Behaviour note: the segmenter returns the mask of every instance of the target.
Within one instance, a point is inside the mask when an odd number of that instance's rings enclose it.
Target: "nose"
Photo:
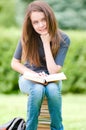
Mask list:
[[[38,26],[39,24],[39,27],[43,27],[44,26],[43,22],[39,22]]]

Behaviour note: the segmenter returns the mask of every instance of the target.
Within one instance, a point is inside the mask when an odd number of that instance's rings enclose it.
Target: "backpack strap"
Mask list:
[[[0,126],[0,130],[8,130],[9,128],[12,124],[16,118],[13,118],[13,119],[6,123]]]
[[[25,127],[22,127],[23,126],[23,122],[25,124],[25,122],[24,119],[21,118],[20,117],[17,117],[13,122],[11,125],[8,130],[25,130]],[[22,129],[21,128],[20,129],[18,128],[20,126],[22,127]],[[21,126],[22,125],[22,126]],[[25,126],[25,125],[24,126]]]
[[[26,128],[26,124],[24,120],[22,118],[22,120],[19,125],[17,129],[18,130],[25,130]]]

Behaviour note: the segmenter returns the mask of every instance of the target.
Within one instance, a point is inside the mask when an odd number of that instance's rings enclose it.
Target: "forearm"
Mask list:
[[[33,74],[37,73],[33,71],[25,66],[20,62],[16,61],[18,60],[13,59],[11,63],[11,65],[12,69],[13,69],[19,73],[22,74],[24,74],[25,70],[26,71],[30,73],[35,73]]]
[[[61,66],[57,65],[55,62],[51,51],[50,44],[44,44],[44,48],[45,56],[46,60],[47,68],[50,74],[57,73],[61,71]]]

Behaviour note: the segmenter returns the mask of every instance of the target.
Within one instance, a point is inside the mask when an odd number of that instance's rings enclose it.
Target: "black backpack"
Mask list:
[[[25,130],[26,126],[25,120],[23,118],[17,117],[11,120],[5,124],[4,123],[1,127],[0,125],[0,130]]]

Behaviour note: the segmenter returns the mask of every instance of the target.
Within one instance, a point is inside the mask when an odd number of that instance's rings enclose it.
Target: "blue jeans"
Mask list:
[[[24,78],[22,75],[19,79],[19,87],[22,92],[28,94],[29,96],[28,95],[27,110],[27,115],[26,130],[37,130],[38,121],[38,117],[40,113],[40,109],[43,101],[44,96],[48,97],[47,98],[49,111],[51,119],[51,126],[50,124],[51,130],[63,130],[62,119],[62,115],[61,113],[62,109],[62,105],[61,90],[61,86],[62,82],[54,83],[49,83],[45,86],[41,84],[35,83],[25,79]]]

